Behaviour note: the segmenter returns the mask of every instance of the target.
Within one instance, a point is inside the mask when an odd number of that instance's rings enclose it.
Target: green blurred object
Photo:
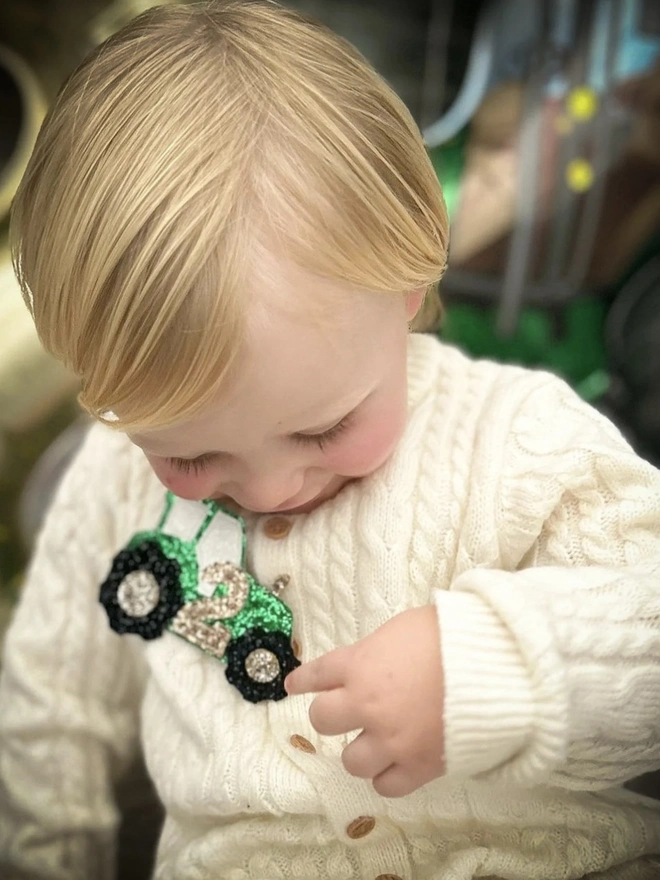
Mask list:
[[[432,149],[429,153],[432,163],[442,187],[450,219],[454,218],[460,194],[460,188],[464,167],[464,157],[468,134],[468,129],[466,128],[448,142],[439,147]]]
[[[593,401],[601,397],[609,387],[604,339],[604,329],[607,307],[604,300],[586,296],[574,300],[555,311],[534,307],[522,308],[516,333],[510,339],[499,336],[496,331],[497,304],[476,304],[472,302],[452,301],[445,303],[446,315],[442,338],[464,349],[475,357],[495,359],[499,361],[549,369],[569,381],[586,400]],[[465,151],[469,131],[467,127],[449,142],[430,151],[430,157],[443,189],[450,219],[454,218],[458,207]]]
[[[564,377],[588,400],[595,400],[603,394],[609,383],[606,368],[606,357],[603,332],[607,307],[604,301],[593,298],[580,298],[564,306],[560,314],[537,308],[527,308],[522,311],[517,332],[512,338],[505,339],[498,336],[495,329],[496,306],[451,302],[447,304],[442,338],[463,348],[474,356],[534,367],[544,367]]]

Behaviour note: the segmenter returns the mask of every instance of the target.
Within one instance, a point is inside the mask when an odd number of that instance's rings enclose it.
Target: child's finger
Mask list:
[[[362,729],[364,724],[360,714],[360,707],[356,707],[349,699],[347,690],[343,686],[322,693],[313,700],[309,712],[310,721],[315,730],[321,735],[334,736]]]
[[[360,778],[370,779],[383,774],[393,766],[387,751],[377,740],[373,735],[364,731],[345,748],[342,754],[342,761],[345,768],[350,775]]]
[[[339,648],[317,659],[304,664],[289,674],[285,681],[285,689],[289,695],[311,693],[316,693],[340,687],[344,684],[347,666],[346,661],[346,648]]]
[[[430,780],[423,772],[413,770],[400,764],[394,764],[373,779],[373,786],[377,793],[386,798],[396,798],[406,796]]]

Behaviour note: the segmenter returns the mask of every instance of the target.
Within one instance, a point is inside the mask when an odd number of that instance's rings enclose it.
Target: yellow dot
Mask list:
[[[567,100],[567,108],[570,115],[575,119],[581,121],[586,121],[592,118],[598,110],[598,98],[596,94],[592,89],[585,87],[577,87],[569,93]]]
[[[592,186],[594,179],[594,172],[592,164],[584,159],[577,158],[568,163],[566,170],[566,180],[569,187],[575,191],[579,192],[583,192],[587,190]]]

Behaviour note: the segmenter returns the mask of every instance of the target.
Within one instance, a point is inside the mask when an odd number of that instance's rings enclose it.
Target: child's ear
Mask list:
[[[406,295],[406,315],[409,323],[413,320],[419,311],[424,301],[426,292],[426,288],[422,288],[408,292]]]

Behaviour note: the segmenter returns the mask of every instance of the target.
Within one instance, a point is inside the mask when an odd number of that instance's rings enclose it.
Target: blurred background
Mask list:
[[[581,395],[612,417],[643,455],[660,464],[660,0],[484,0],[467,4],[456,0],[291,0],[290,5],[316,16],[356,44],[402,96],[423,129],[453,220],[450,262],[441,290],[448,310],[442,336],[476,355],[549,368],[566,377]],[[76,381],[41,352],[12,273],[7,245],[8,208],[43,114],[65,76],[95,44],[152,3],[147,0],[2,0],[0,7],[0,632],[17,594],[30,546],[55,484],[85,430],[75,403]]]
[[[643,456],[660,465],[660,0],[305,0],[290,0],[290,5],[319,18],[358,46],[402,97],[421,126],[448,203],[453,228],[449,267],[441,287],[447,315],[441,335],[474,355],[548,368],[565,377],[583,397],[609,415]],[[154,2],[143,0],[0,0],[0,639],[16,598],[36,531],[58,481],[87,427],[75,404],[76,381],[41,351],[11,269],[7,243],[8,209],[44,112],[67,74],[93,46]],[[119,876],[124,880],[148,878],[162,813],[143,768],[135,768],[117,793],[122,810]],[[653,773],[630,786],[660,798],[660,780]]]

